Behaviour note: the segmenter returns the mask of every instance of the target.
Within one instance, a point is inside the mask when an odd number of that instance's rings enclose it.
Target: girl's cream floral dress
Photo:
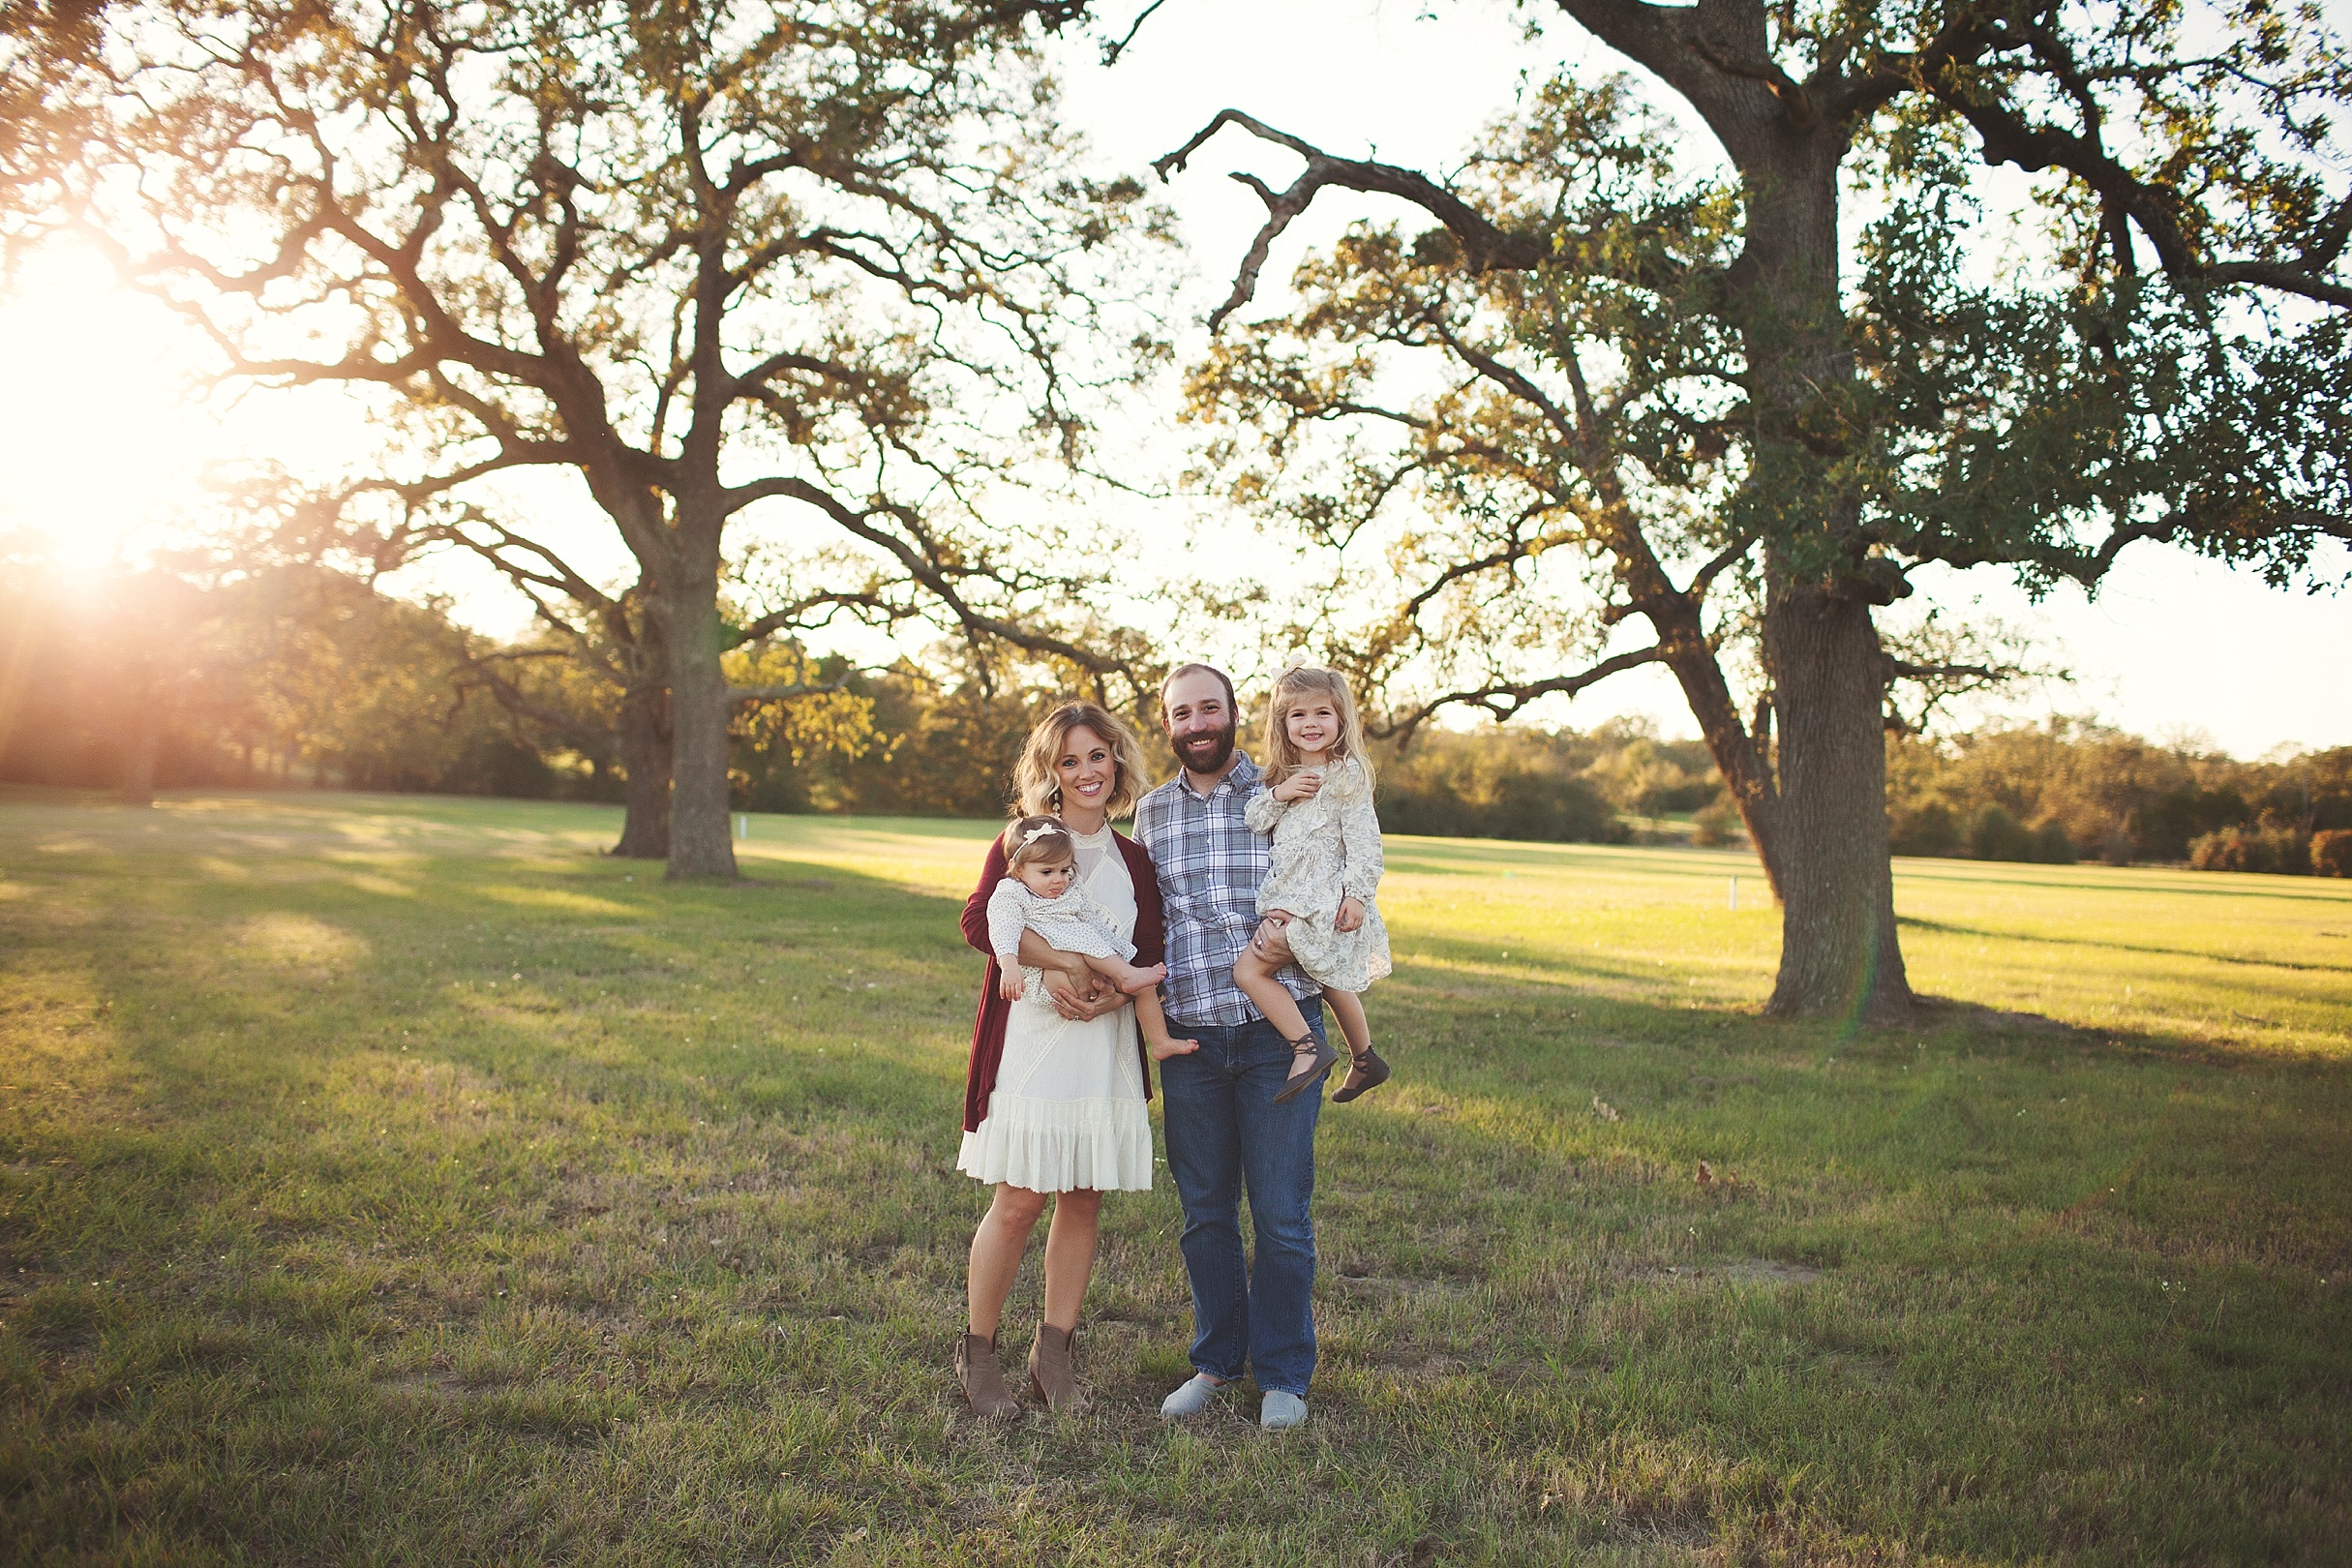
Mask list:
[[[1244,818],[1251,829],[1272,834],[1271,866],[1257,896],[1260,917],[1280,909],[1292,917],[1284,931],[1298,967],[1320,984],[1355,993],[1391,973],[1390,942],[1374,896],[1383,871],[1381,840],[1370,778],[1360,763],[1350,756],[1326,767],[1320,791],[1304,800],[1285,804],[1264,791],[1248,801]],[[1365,904],[1366,920],[1353,932],[1338,931],[1335,920],[1342,898],[1352,896]]]

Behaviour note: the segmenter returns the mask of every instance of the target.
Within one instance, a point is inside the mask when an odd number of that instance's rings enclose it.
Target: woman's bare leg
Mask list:
[[[1076,1326],[1097,1252],[1102,1192],[1091,1190],[1074,1190],[1058,1194],[1045,1245],[1043,1264],[1044,1281],[1043,1322],[1065,1333]]]
[[[969,1331],[991,1341],[996,1335],[1004,1306],[1019,1270],[1029,1236],[1045,1204],[1046,1194],[999,1183],[991,1206],[977,1227],[971,1248],[967,1287]],[[1060,1229],[1058,1211],[1055,1228]],[[1049,1237],[1049,1279],[1051,1267]]]

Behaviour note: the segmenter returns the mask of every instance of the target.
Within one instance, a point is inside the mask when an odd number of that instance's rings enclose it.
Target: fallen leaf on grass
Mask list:
[[[1591,1107],[1595,1115],[1607,1123],[1620,1123],[1623,1118],[1618,1110],[1595,1095],[1591,1101]]]

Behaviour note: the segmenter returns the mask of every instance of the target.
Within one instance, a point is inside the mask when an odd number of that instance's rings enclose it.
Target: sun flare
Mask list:
[[[32,531],[64,566],[93,567],[144,544],[191,508],[203,464],[222,446],[222,421],[197,399],[192,334],[160,305],[118,286],[105,259],[79,248],[61,248],[36,258],[0,310],[0,333],[16,372],[0,390],[0,443],[7,480],[0,487],[0,526]]]
[[[263,392],[207,394],[201,380],[210,349],[196,329],[161,303],[118,284],[106,259],[87,248],[61,244],[32,258],[0,305],[0,334],[14,370],[0,395],[0,531],[28,531],[61,569],[84,573],[204,528],[213,502],[202,482],[210,465],[265,457],[315,459],[347,445],[358,423],[347,408]]]

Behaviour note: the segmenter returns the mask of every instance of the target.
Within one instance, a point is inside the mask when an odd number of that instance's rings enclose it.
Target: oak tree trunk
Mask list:
[[[670,853],[673,764],[666,671],[657,669],[632,684],[623,696],[619,716],[619,751],[624,773],[624,822],[620,839],[610,853],[618,858],[666,859]]]
[[[1895,924],[1885,796],[1884,704],[1887,660],[1877,636],[1868,600],[1809,585],[1784,591],[1768,603],[1764,619],[1765,651],[1775,680],[1780,796],[1774,823],[1783,921],[1781,963],[1767,1012],[1777,1015],[1844,1017],[1855,1021],[1897,1021],[1909,1012],[1911,995]]]
[[[141,806],[152,805],[154,799],[154,784],[159,739],[154,702],[142,692],[134,705],[135,710],[123,779],[118,794],[122,803]]]
[[[1746,241],[1734,273],[1757,410],[1756,508],[1783,514],[1767,531],[1781,542],[1766,545],[1764,650],[1778,720],[1777,797],[1762,842],[1784,909],[1781,963],[1768,1013],[1889,1021],[1908,1013],[1911,997],[1894,923],[1885,794],[1884,707],[1889,665],[1872,622],[1873,608],[1908,591],[1898,573],[1869,557],[1856,498],[1834,479],[1831,461],[1855,376],[1839,291],[1839,170],[1848,143],[1844,127],[1798,123],[1771,106],[1728,142],[1740,168],[1745,196]]]
[[[664,574],[665,623],[670,666],[673,775],[670,850],[666,874],[669,879],[735,876],[739,872],[732,845],[728,767],[731,700],[721,665],[722,628],[718,608],[716,528],[709,551],[680,550],[681,559]]]

